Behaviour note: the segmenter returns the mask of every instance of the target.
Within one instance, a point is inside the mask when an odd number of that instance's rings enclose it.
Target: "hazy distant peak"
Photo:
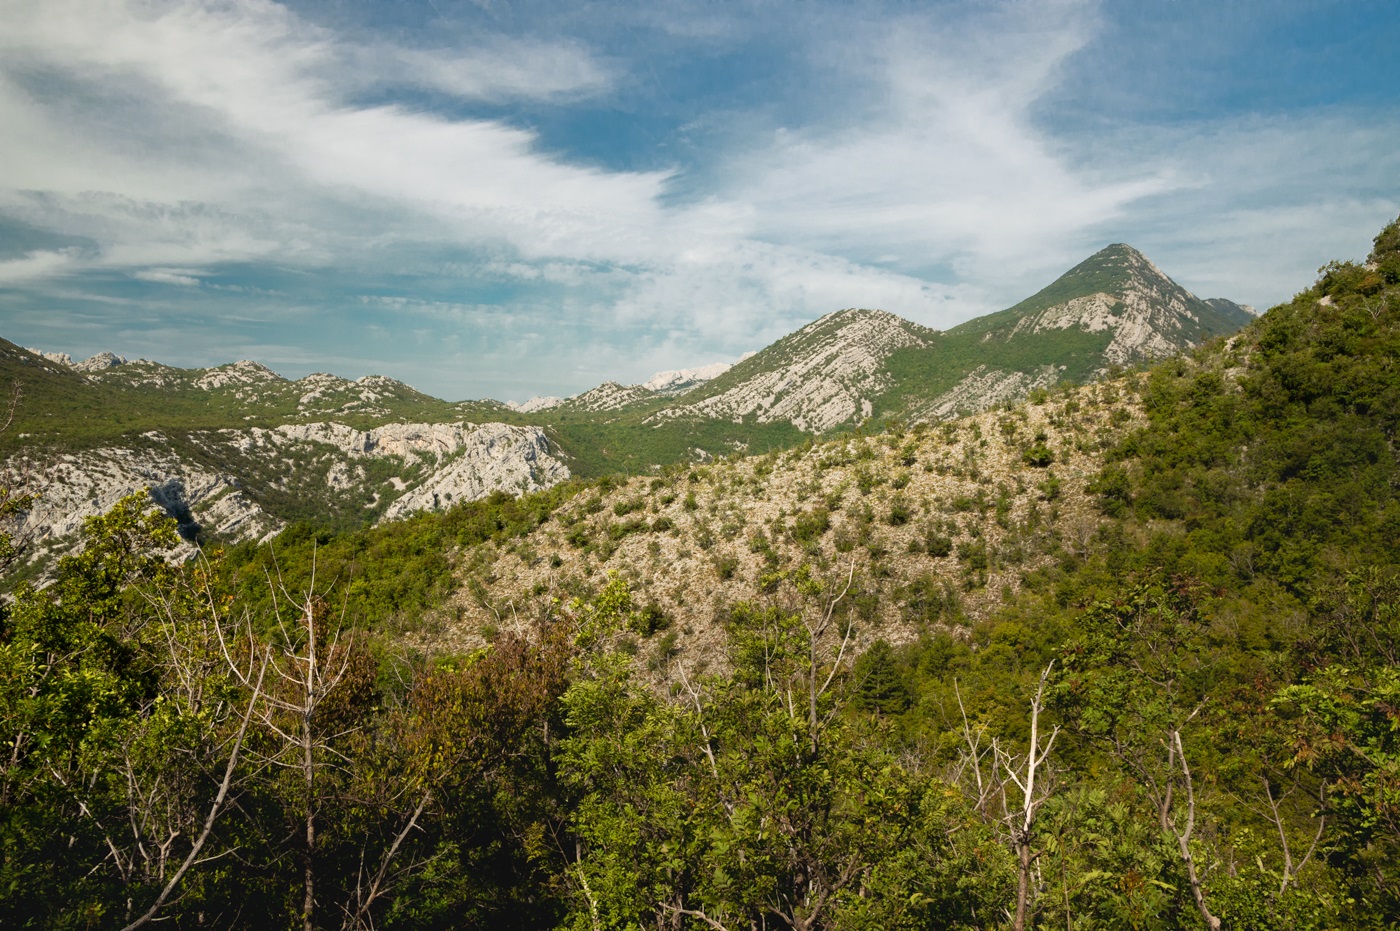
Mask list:
[[[1242,314],[1257,318],[1261,313],[1252,305],[1242,304],[1222,298],[1210,298],[1203,301],[1227,316]]]
[[[678,393],[719,376],[732,367],[733,363],[719,362],[693,368],[658,372],[643,383],[643,387],[655,392]]]
[[[564,403],[564,399],[556,396],[534,396],[524,402],[517,402],[509,401],[505,402],[506,406],[518,412],[525,413],[531,413],[552,408]]]

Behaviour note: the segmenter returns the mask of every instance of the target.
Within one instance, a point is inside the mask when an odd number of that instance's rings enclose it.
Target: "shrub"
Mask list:
[[[1054,462],[1054,452],[1042,442],[1025,450],[1022,457],[1024,463],[1034,468],[1046,468]]]
[[[826,533],[830,528],[830,511],[824,506],[819,506],[810,511],[804,511],[794,516],[791,531],[793,538],[797,541],[804,544],[813,542]]]

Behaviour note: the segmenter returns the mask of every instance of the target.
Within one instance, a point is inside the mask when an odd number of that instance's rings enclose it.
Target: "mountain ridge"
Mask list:
[[[200,536],[260,539],[294,519],[373,523],[498,492],[515,493],[580,476],[657,471],[670,463],[704,461],[747,451],[780,448],[873,423],[940,421],[1008,403],[1063,381],[1086,382],[1116,368],[1178,352],[1217,332],[1227,332],[1248,315],[1238,304],[1200,301],[1131,247],[1118,244],[1096,253],[1020,304],[943,332],[930,329],[885,311],[852,307],[827,314],[739,361],[658,373],[642,385],[606,382],[577,396],[511,405],[490,401],[448,403],[383,375],[352,380],[322,372],[291,381],[251,359],[191,370],[104,352],[78,363],[62,353],[35,354],[0,340],[0,379],[25,386],[13,431],[0,437],[9,462],[93,491],[35,511],[31,524],[61,528],[36,534],[57,541],[121,494],[145,486],[166,488],[167,504]],[[414,446],[407,437],[455,436],[447,451]],[[399,436],[386,447],[378,437]]]

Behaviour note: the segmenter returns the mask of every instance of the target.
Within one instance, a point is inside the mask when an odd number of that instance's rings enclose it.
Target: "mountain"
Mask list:
[[[661,478],[639,477],[575,499],[521,540],[482,544],[472,555],[473,585],[460,585],[441,644],[455,650],[480,647],[495,618],[561,580],[594,578],[604,568],[630,580],[634,597],[659,616],[677,619],[673,634],[645,648],[715,662],[712,622],[788,565],[852,566],[864,580],[866,638],[912,643],[933,618],[969,623],[992,616],[1030,577],[1091,539],[1108,523],[1095,491],[1103,453],[1144,424],[1144,374],[1122,370],[1185,351],[1257,319],[1252,310],[1225,300],[1203,301],[1175,283],[1134,248],[1110,245],[1014,307],[939,333],[878,310],[848,309],[822,317],[645,417],[651,424],[697,419],[789,423],[816,434],[884,415],[914,422],[877,437],[841,434],[814,446],[721,462]],[[1039,387],[1031,402],[1009,407]],[[1229,368],[1217,353],[1210,365]]]
[[[703,461],[750,451],[791,448],[807,438],[870,423],[934,421],[988,409],[1063,381],[1085,382],[1113,369],[1169,355],[1253,319],[1248,309],[1224,300],[1203,301],[1179,287],[1136,250],[1120,243],[1098,252],[1035,295],[1008,309],[940,333],[880,310],[846,309],[825,316],[738,362],[658,373],[642,385],[608,382],[568,399],[534,399],[524,404],[442,401],[382,375],[349,380],[321,372],[291,381],[250,359],[198,370],[102,353],[81,362],[0,342],[0,380],[23,391],[11,428],[0,440],[10,471],[45,477],[46,496],[26,517],[25,532],[55,553],[67,544],[83,521],[133,490],[156,487],[155,499],[180,519],[188,538],[263,539],[295,519],[350,526],[387,520],[492,494],[543,488],[572,476],[654,472],[670,463]]]
[[[971,321],[949,332],[950,337],[1004,345],[1031,342],[1036,337],[1067,331],[1107,336],[1101,357],[1109,365],[1124,366],[1153,361],[1195,346],[1209,337],[1232,332],[1254,319],[1241,305],[1218,299],[1213,302],[1201,300],[1172,280],[1140,252],[1125,244],[1113,244],[1090,257],[1040,291],[1007,310]]]
[[[1240,306],[1224,300],[1215,305],[1200,299],[1173,281],[1135,248],[1116,243],[1089,257],[1034,295],[1008,309],[964,323],[944,333],[928,347],[893,354],[888,365],[897,387],[877,405],[877,413],[909,420],[945,418],[1025,397],[1030,391],[1063,381],[1084,382],[1119,367],[1143,364],[1192,348],[1213,336],[1230,334],[1254,318]]]
[[[201,539],[265,540],[296,519],[352,526],[397,519],[417,510],[441,508],[501,491],[513,495],[554,485],[571,475],[562,453],[539,426],[487,419],[492,413],[510,413],[495,402],[453,404],[428,397],[395,380],[372,375],[353,382],[320,372],[293,382],[250,360],[204,369],[183,369],[105,354],[76,364],[57,355],[37,355],[0,339],[0,383],[19,387],[11,431],[1,437],[9,483],[41,494],[13,530],[31,546],[30,561],[41,566],[71,545],[86,518],[103,513],[126,494],[149,490],[153,500],[178,520],[189,551]]]
[[[557,408],[573,411],[594,412],[620,409],[635,406],[659,399],[681,395],[719,376],[732,367],[730,363],[714,363],[694,368],[658,372],[645,382],[637,385],[624,385],[610,380],[586,392],[566,398],[550,396],[535,396],[522,403],[506,402],[507,407],[521,413],[530,413]],[[749,353],[742,358],[747,358],[754,353]]]
[[[1133,247],[1118,243],[1099,251],[1020,304],[940,333],[878,310],[849,309],[830,314],[770,346],[647,418],[651,424],[684,417],[790,423],[805,432],[820,434],[869,419],[936,420],[986,409],[1064,380],[1084,382],[1117,367],[1147,363],[1190,348],[1211,337],[1231,333],[1254,318],[1251,309],[1225,300],[1204,301],[1182,288]]]
[[[936,332],[882,311],[851,309],[828,314],[743,361],[651,419],[655,420],[683,417],[724,419],[739,422],[750,416],[761,423],[785,421],[805,432],[818,433],[871,416],[871,399],[893,388],[893,379],[883,364],[898,349],[929,346]]]

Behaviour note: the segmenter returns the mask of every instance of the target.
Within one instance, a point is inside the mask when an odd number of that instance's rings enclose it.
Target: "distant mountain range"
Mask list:
[[[103,353],[83,361],[0,341],[0,381],[21,391],[11,429],[0,438],[0,450],[11,473],[46,492],[27,517],[25,532],[48,555],[69,545],[83,517],[106,510],[120,495],[145,488],[181,522],[188,537],[265,538],[296,518],[354,526],[503,491],[512,493],[549,486],[571,475],[649,471],[667,464],[791,446],[808,437],[886,421],[940,420],[985,409],[1062,381],[1085,382],[1116,368],[1150,362],[1236,330],[1253,318],[1253,309],[1224,299],[1202,300],[1180,287],[1135,249],[1118,243],[1097,253],[1012,308],[939,332],[879,310],[847,309],[827,315],[739,362],[659,373],[641,386],[609,382],[571,398],[535,398],[521,405],[490,401],[446,402],[379,375],[351,381],[321,373],[292,382],[251,360],[205,369],[184,369]]]

